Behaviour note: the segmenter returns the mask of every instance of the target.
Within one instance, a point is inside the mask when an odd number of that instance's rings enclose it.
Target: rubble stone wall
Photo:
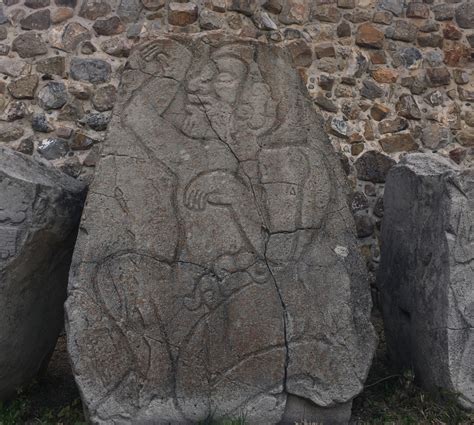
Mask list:
[[[204,0],[171,2],[163,0],[4,0],[0,5],[0,142],[21,152],[45,158],[72,176],[91,181],[116,97],[116,88],[130,51],[141,38],[158,33],[188,33],[204,31],[220,31],[288,46],[316,107],[324,117],[332,143],[341,155],[355,190],[350,204],[356,219],[358,234],[370,267],[375,270],[378,262],[378,239],[383,210],[382,194],[387,171],[406,152],[429,151],[450,158],[462,168],[472,165],[474,138],[474,84],[473,80],[474,2],[470,0],[213,0]]]

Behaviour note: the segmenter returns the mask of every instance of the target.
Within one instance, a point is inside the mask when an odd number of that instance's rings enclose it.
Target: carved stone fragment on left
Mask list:
[[[67,279],[72,251],[85,195],[84,184],[47,165],[39,163],[28,156],[0,147],[0,376],[0,400],[13,395],[18,388],[28,383],[48,361],[63,323],[63,305],[66,295]]]

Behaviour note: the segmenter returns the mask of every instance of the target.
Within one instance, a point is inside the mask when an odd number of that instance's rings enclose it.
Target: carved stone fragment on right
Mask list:
[[[433,154],[412,154],[404,158],[389,174],[385,190],[384,201],[385,212],[382,230],[382,259],[377,282],[381,288],[387,344],[391,358],[399,368],[413,367],[416,379],[427,389],[442,388],[459,394],[459,402],[467,408],[474,409],[474,171],[470,169],[461,171],[452,163]]]

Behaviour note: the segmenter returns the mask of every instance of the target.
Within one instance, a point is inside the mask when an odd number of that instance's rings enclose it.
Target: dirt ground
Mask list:
[[[417,387],[413,375],[409,372],[401,373],[391,370],[386,356],[382,322],[379,314],[375,314],[373,320],[380,339],[377,352],[363,392],[354,401],[351,425],[375,424],[394,425],[424,424],[447,425],[474,425],[474,416],[460,409],[456,404],[453,395],[441,394],[434,396],[426,393]],[[0,425],[17,425],[21,424],[32,425],[85,425],[79,394],[73,378],[67,353],[65,335],[61,335],[46,373],[10,403],[0,405]],[[233,425],[235,421],[226,421],[225,424]],[[225,423],[219,421],[216,425]]]

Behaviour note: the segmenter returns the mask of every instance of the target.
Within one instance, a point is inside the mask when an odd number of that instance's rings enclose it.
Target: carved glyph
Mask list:
[[[23,188],[19,187],[10,178],[6,177],[0,176],[0,192],[2,195],[0,198],[0,260],[6,260],[16,254],[17,248],[17,241],[19,234],[18,226],[25,221],[28,210],[28,194],[24,192]]]

